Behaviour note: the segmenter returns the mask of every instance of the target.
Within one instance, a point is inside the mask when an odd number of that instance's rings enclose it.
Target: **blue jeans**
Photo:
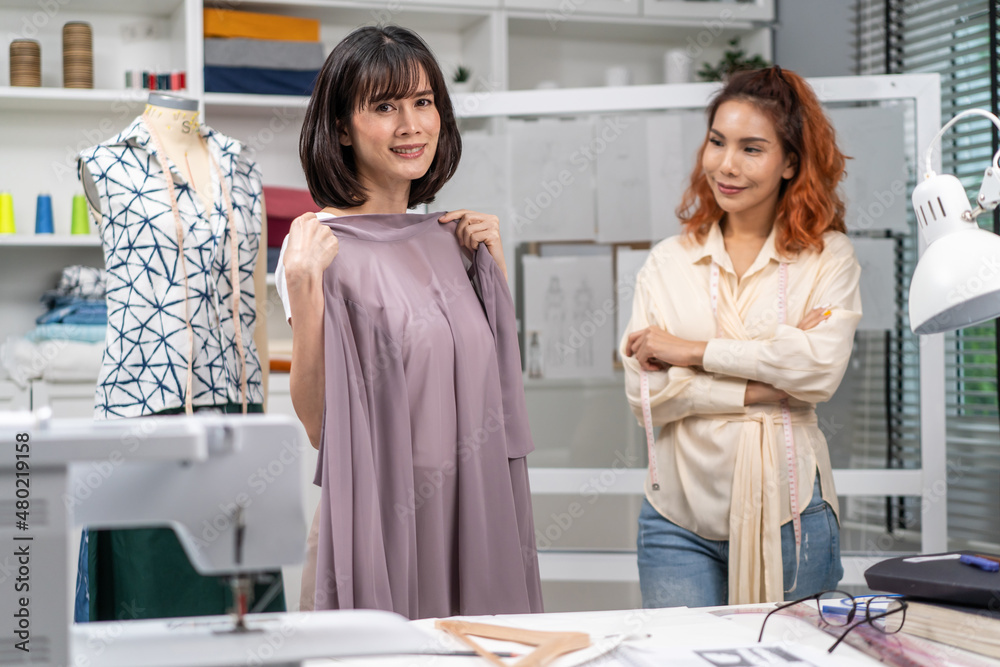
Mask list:
[[[659,514],[645,498],[640,512],[637,544],[640,584],[644,608],[684,606],[693,607],[724,605],[728,603],[728,566],[729,542],[708,540],[669,521]],[[839,527],[833,509],[822,499],[819,477],[817,473],[811,501],[801,515],[802,536],[797,581],[795,574],[796,565],[794,531],[791,521],[781,527],[783,574],[786,600],[793,600],[836,587],[844,573],[840,558]],[[794,580],[796,589],[789,590]]]

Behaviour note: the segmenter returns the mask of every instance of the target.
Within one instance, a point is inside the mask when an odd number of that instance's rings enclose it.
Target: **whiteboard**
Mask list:
[[[904,136],[905,122],[903,105],[848,108],[828,108],[827,112],[835,128],[840,151],[850,157],[846,165],[847,175],[841,186],[847,209],[846,220],[848,229],[854,231],[889,230],[903,234],[909,231],[906,216],[908,196],[906,189],[908,174]]]

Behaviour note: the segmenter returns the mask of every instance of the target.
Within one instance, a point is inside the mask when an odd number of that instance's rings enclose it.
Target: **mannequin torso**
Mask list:
[[[199,129],[200,125],[197,107],[193,110],[178,109],[154,104],[152,101],[147,105],[143,115],[151,130],[159,140],[168,158],[187,182],[194,188],[207,211],[211,212],[213,202],[211,166],[208,150],[200,135]]]

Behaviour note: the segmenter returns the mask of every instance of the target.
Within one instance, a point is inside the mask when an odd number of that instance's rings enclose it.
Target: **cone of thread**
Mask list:
[[[83,22],[67,22],[63,28],[63,68],[64,88],[93,88],[93,46],[92,29],[89,23]]]
[[[0,234],[14,234],[16,231],[14,216],[13,199],[11,193],[4,192],[0,194]]]
[[[54,234],[54,229],[51,196],[47,194],[39,194],[37,198],[36,209],[36,217],[35,234]]]
[[[89,234],[89,221],[86,200],[83,194],[78,194],[73,197],[72,207],[71,234]]]
[[[27,39],[16,39],[11,41],[9,49],[10,75],[10,86],[27,87],[41,87],[41,59],[39,42]]]

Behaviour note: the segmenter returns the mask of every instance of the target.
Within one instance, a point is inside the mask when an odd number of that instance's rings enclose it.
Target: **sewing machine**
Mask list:
[[[298,426],[290,418],[275,416],[210,416],[145,418],[115,421],[55,420],[26,413],[0,413],[0,665],[42,667],[225,667],[240,665],[299,665],[308,658],[419,652],[428,648],[428,638],[395,614],[375,611],[350,611],[244,615],[246,604],[237,604],[233,616],[72,624],[72,606],[78,544],[71,540],[74,525],[101,528],[172,526],[194,567],[203,574],[227,577],[239,602],[257,573],[303,562],[306,537],[302,460]]]

